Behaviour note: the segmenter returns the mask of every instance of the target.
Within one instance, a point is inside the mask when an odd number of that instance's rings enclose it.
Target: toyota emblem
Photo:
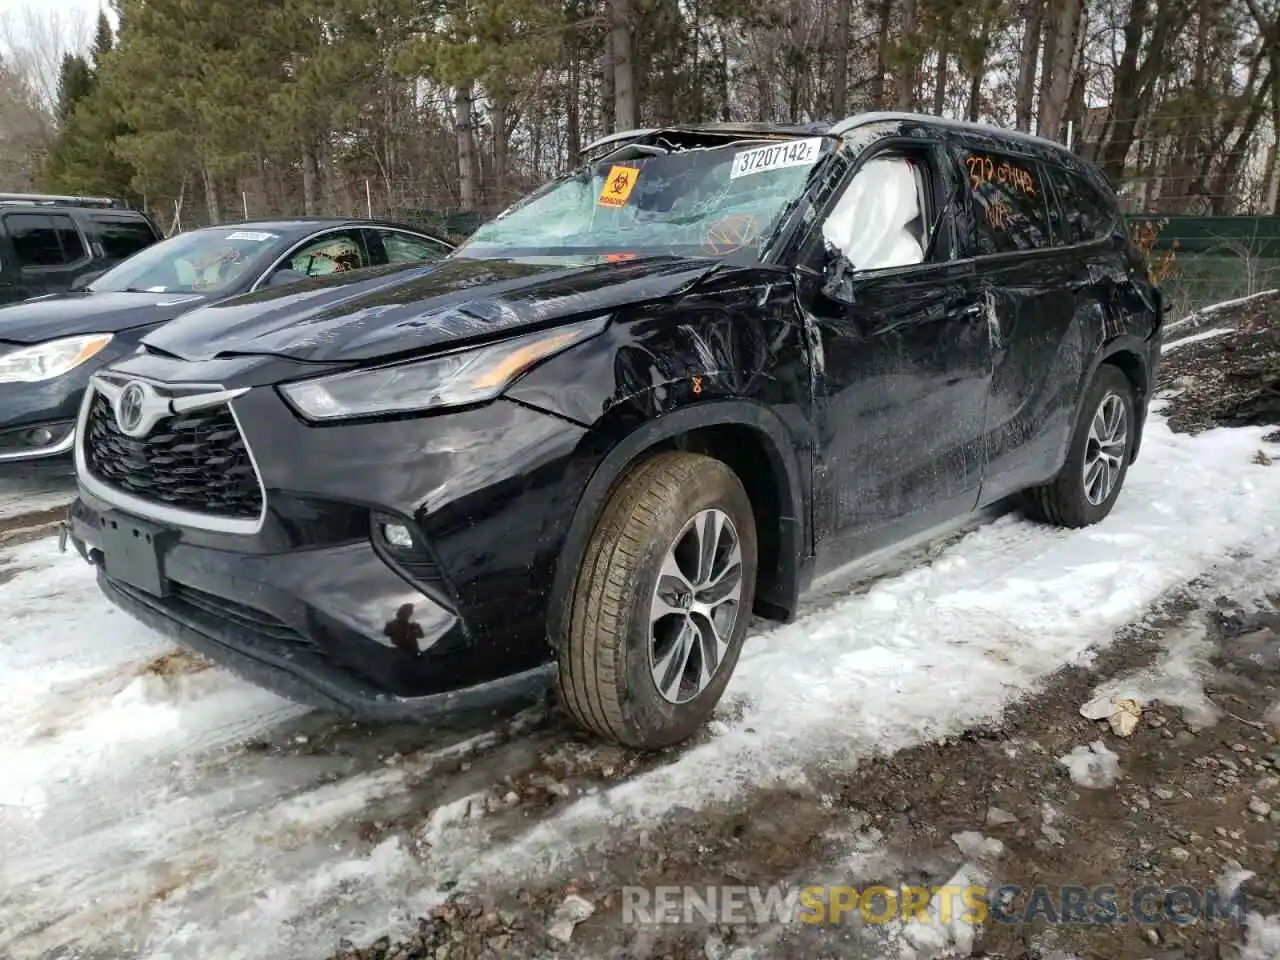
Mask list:
[[[146,394],[142,385],[137,382],[131,382],[121,392],[118,399],[116,413],[117,424],[123,433],[134,437],[142,424],[146,399]]]

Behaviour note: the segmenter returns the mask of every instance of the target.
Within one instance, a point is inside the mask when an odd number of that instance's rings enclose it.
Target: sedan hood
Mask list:
[[[0,341],[12,344],[32,344],[62,337],[83,334],[110,333],[168,320],[205,302],[203,295],[174,293],[76,292],[48,296],[0,307]]]
[[[143,338],[145,343],[156,350],[188,360],[205,360],[228,355],[274,355],[307,362],[355,362],[432,349],[514,332],[580,314],[606,311],[628,304],[672,295],[691,285],[715,266],[713,260],[667,257],[580,266],[456,257],[428,267],[385,273],[357,281],[317,281],[266,290],[203,307]]]

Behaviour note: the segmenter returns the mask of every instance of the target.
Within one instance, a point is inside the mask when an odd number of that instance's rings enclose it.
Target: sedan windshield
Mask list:
[[[231,290],[251,275],[255,276],[283,251],[287,241],[281,234],[272,231],[227,227],[203,229],[178,235],[148,247],[116,265],[87,287],[94,292],[202,293],[216,295]]]
[[[659,255],[722,257],[765,240],[789,204],[803,193],[810,171],[831,149],[835,141],[821,137],[802,139],[742,142],[724,146],[684,150],[622,161],[606,161],[580,169],[547,185],[477,230],[457,255],[485,258],[552,257],[599,257],[614,259]]]

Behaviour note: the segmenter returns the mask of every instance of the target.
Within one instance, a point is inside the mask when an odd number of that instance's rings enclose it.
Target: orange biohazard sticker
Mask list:
[[[612,166],[597,201],[598,205],[617,208],[625,205],[638,179],[639,170],[630,167],[618,166]]]

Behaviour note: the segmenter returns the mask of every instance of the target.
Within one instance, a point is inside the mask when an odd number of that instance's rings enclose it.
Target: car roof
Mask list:
[[[660,127],[632,129],[611,134],[596,140],[581,149],[580,153],[586,153],[603,146],[661,133],[673,133],[704,134],[716,136],[726,136],[741,135],[745,137],[762,136],[797,137],[824,135],[830,127],[830,123],[814,123],[802,125],[759,123],[714,122],[714,123],[679,124]]]
[[[298,216],[283,218],[236,221],[196,228],[186,232],[199,232],[207,230],[268,230],[295,235],[308,233],[318,230],[347,227],[358,228],[380,227],[410,231],[448,244],[452,242],[429,229],[397,221],[382,219],[325,217],[321,216]]]
[[[969,133],[1003,139],[1010,142],[1020,143],[1040,149],[1061,152],[1068,151],[1064,144],[1042,137],[993,124],[974,121],[965,121],[917,113],[888,111],[857,114],[829,126],[828,132],[834,136],[842,136],[861,127],[884,123],[924,123],[930,126],[962,133]]]
[[[582,149],[582,154],[604,146],[663,133],[720,136],[737,135],[794,138],[828,135],[842,137],[862,127],[886,123],[922,123],[929,126],[1003,139],[1012,143],[1020,143],[1042,150],[1068,152],[1063,144],[1041,137],[991,124],[956,120],[920,113],[884,111],[856,114],[834,123],[825,121],[806,124],[746,123],[707,123],[683,124],[623,131],[598,139]]]
[[[5,200],[0,202],[0,212],[41,213],[48,213],[52,212],[95,217],[149,218],[145,212],[125,207],[100,207],[81,204],[37,201]]]

